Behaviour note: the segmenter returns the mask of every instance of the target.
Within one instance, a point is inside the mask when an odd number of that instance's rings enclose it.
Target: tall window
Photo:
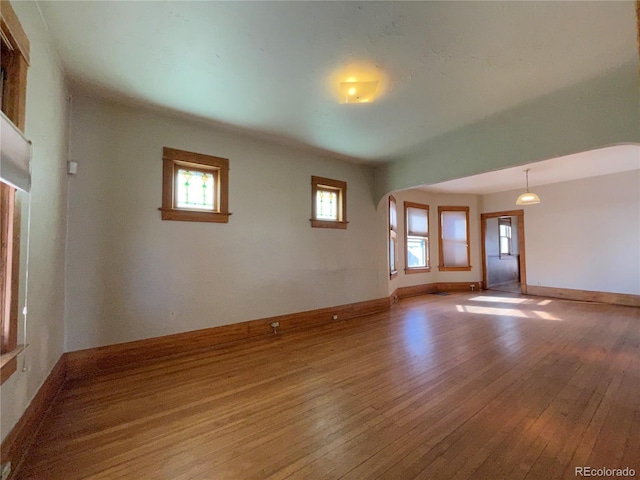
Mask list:
[[[312,209],[311,226],[321,228],[331,228],[346,229],[348,224],[347,219],[347,182],[315,176],[311,176],[312,194]]]
[[[429,246],[429,206],[410,202],[404,202],[405,222],[405,273],[421,273],[430,271]]]
[[[498,219],[499,231],[499,252],[500,256],[507,256],[512,254],[512,231],[511,218],[507,217],[502,217]]]
[[[390,278],[395,278],[397,275],[398,253],[397,228],[397,210],[396,201],[394,197],[390,195],[389,198],[389,258]]]
[[[171,220],[205,222],[227,223],[230,214],[228,210],[228,180],[229,164],[228,159],[179,150],[165,147],[163,151],[163,191],[161,212],[163,220]]]
[[[446,206],[438,208],[439,218],[439,250],[440,264],[439,269],[443,271],[471,271],[470,258],[469,231],[469,207]]]
[[[16,186],[28,192],[30,181],[28,167],[23,172],[10,168],[0,168],[0,246],[0,341],[3,357],[0,363],[0,383],[2,383],[17,370],[17,340],[19,272],[20,258],[20,208],[16,201]],[[1,52],[0,59],[0,103],[2,112],[8,121],[3,118],[3,146],[7,148],[9,134],[14,126],[7,127],[10,121],[20,132],[24,132],[26,109],[27,72],[29,60],[29,41],[9,1],[2,1],[0,7]],[[28,179],[25,183],[17,180],[22,174]],[[4,149],[1,162],[4,167],[5,154]],[[16,158],[8,158],[9,162],[13,162]]]

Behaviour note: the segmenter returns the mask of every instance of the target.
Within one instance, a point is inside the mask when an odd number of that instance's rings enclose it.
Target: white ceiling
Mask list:
[[[634,2],[292,2],[40,1],[42,11],[71,82],[98,94],[146,104],[208,119],[282,141],[293,142],[362,160],[393,160],[418,148],[426,140],[559,89],[593,77],[637,58]],[[381,73],[383,93],[374,104],[339,105],[333,89],[345,66],[360,62]]]
[[[525,184],[525,169],[529,168],[529,185],[532,187],[572,180],[640,169],[640,145],[620,145],[556,158],[510,168],[453,180],[419,188],[427,191],[439,193],[485,194],[524,188]]]

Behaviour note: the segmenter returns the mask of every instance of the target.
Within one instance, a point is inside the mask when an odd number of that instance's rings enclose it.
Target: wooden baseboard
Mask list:
[[[404,298],[421,295],[438,292],[457,292],[472,291],[471,286],[472,284],[475,291],[480,291],[481,287],[481,282],[439,282],[433,283],[397,288],[396,292],[399,298]]]
[[[278,332],[318,326],[334,322],[333,316],[337,315],[339,321],[386,311],[401,298],[442,291],[470,291],[473,284],[477,292],[480,288],[480,282],[450,282],[428,284],[409,287],[401,287],[388,297],[333,307],[271,317],[228,325],[130,342],[70,352],[66,354],[67,379],[76,379],[93,375],[97,373],[118,370],[126,367],[131,364],[160,358],[171,355],[190,353],[197,350],[209,348],[222,344],[272,334],[273,330],[271,326],[272,322],[279,322]]]
[[[640,307],[640,295],[604,292],[580,290],[560,288],[540,286],[527,285],[527,294],[537,296],[541,296],[581,301],[596,302],[635,307]]]
[[[18,471],[44,419],[63,385],[66,375],[66,358],[63,353],[51,372],[20,419],[7,436],[0,447],[0,457],[3,464],[9,460],[12,464],[12,472],[9,478],[15,478]]]
[[[171,355],[190,353],[196,350],[203,349],[226,343],[272,334],[273,330],[271,326],[272,322],[279,322],[278,332],[302,328],[307,328],[335,322],[332,316],[337,315],[338,321],[350,319],[388,310],[395,302],[392,296],[344,305],[271,317],[228,325],[130,342],[70,352],[66,353],[67,367],[67,378],[75,379],[92,375],[96,373],[120,369],[134,363],[151,360]]]

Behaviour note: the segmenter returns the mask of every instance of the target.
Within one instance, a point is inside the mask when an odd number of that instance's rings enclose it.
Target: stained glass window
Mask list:
[[[215,186],[214,177],[214,173],[197,170],[178,169],[178,173],[176,179],[177,186],[176,193],[176,204],[177,208],[199,209],[206,210],[214,210]]]
[[[319,228],[328,228],[347,229],[347,215],[346,202],[347,186],[346,182],[322,177],[312,176],[311,181],[312,207],[311,226]]]
[[[338,220],[338,191],[318,189],[316,196],[316,215],[319,220]]]

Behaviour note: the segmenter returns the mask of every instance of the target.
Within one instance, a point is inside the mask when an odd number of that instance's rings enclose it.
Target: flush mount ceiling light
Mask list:
[[[340,104],[355,103],[369,103],[374,100],[378,85],[378,81],[349,81],[340,83]]]
[[[529,191],[528,178],[528,173],[530,169],[525,170],[526,178],[526,192],[520,195],[516,201],[516,205],[529,205],[538,204],[541,202],[539,196]]]

